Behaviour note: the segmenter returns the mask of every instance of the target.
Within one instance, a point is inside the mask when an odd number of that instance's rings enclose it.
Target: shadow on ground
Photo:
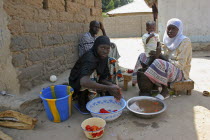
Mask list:
[[[167,105],[167,109],[164,113],[157,117],[152,119],[142,119],[135,116],[130,112],[126,108],[121,117],[116,120],[117,121],[108,122],[106,128],[105,133],[101,140],[140,140],[138,139],[150,140],[154,139],[159,140],[163,139],[168,140],[184,140],[188,139],[193,140],[203,139],[203,140],[207,139],[210,135],[208,131],[210,127],[210,110],[209,101],[210,97],[204,97],[201,92],[194,90],[190,96],[189,95],[181,94],[181,96],[171,97],[165,101]],[[86,139],[80,126],[81,122],[85,119],[91,117],[90,115],[82,115],[73,108],[73,114],[70,119],[64,122],[60,123],[54,123],[49,121],[46,116],[45,112],[41,112],[41,113],[38,117],[39,121],[36,128],[33,130],[21,130],[2,128],[0,129],[2,130],[11,136],[16,140],[35,140],[39,139],[50,140],[63,140],[67,139],[76,140],[84,140]],[[126,100],[134,96],[138,96],[138,87],[132,87],[130,82],[128,91],[123,91],[124,97]]]
[[[108,122],[105,129],[105,133],[101,140],[174,140],[206,140],[210,138],[210,104],[209,106],[210,98],[202,95],[203,90],[210,90],[209,80],[210,78],[210,61],[209,52],[193,52],[192,66],[190,76],[195,82],[195,89],[190,96],[183,94],[177,97],[172,97],[166,100],[167,108],[166,112],[155,118],[151,119],[144,119],[138,118],[126,109],[124,111],[121,117],[112,122]],[[14,129],[0,128],[4,132],[8,134],[14,138],[14,140],[35,140],[39,139],[46,140],[87,140],[80,126],[84,119],[91,117],[91,115],[82,115],[73,108],[73,114],[67,121],[60,123],[53,123],[48,120],[44,111],[38,116],[39,122],[34,130],[18,130]],[[127,68],[133,68],[136,62],[137,57],[143,50],[139,38],[131,38],[129,39],[112,39],[117,45],[121,56],[120,66]],[[132,87],[129,81],[128,91],[123,91],[124,97],[127,100],[134,96],[138,96],[138,87]],[[121,81],[120,86],[124,85]]]

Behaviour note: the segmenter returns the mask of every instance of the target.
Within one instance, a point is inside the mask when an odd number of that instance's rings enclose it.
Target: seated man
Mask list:
[[[89,32],[85,33],[81,38],[79,44],[79,57],[80,57],[84,54],[89,50],[91,49],[97,37],[96,35],[98,34],[100,28],[104,36],[106,36],[106,33],[103,25],[102,22],[95,21],[91,21],[89,27]],[[109,58],[108,63],[109,61],[109,67],[108,65],[110,72],[110,80],[114,83],[116,83],[116,77],[119,81],[120,78],[122,78],[121,71],[120,72],[119,67],[117,61],[120,56],[117,49],[116,45],[113,43],[111,43],[110,53],[109,54]],[[91,78],[94,79],[97,77],[93,75],[91,75]]]
[[[109,74],[108,63],[108,56],[110,49],[110,41],[108,37],[106,36],[99,36],[94,43],[93,47],[87,52],[79,58],[79,59],[76,63],[71,71],[69,78],[69,85],[74,89],[75,93],[78,97],[78,102],[80,111],[84,112],[88,112],[86,108],[86,103],[87,103],[89,99],[88,98],[89,89],[105,91],[106,92],[110,92],[108,93],[116,98],[116,100],[120,100],[121,98],[120,90],[119,86],[112,83],[108,81]],[[97,74],[97,78],[96,81],[90,80],[90,76],[95,70]]]
[[[96,40],[97,36],[96,36],[98,33],[100,28],[104,36],[106,36],[106,33],[104,27],[102,23],[97,21],[91,21],[89,27],[89,32],[85,33],[81,38],[79,44],[79,57],[80,57],[86,52],[91,49],[93,45],[95,40]]]

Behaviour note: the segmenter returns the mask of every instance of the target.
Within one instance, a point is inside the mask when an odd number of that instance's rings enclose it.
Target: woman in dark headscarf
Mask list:
[[[88,91],[86,90],[80,91],[85,88],[92,89],[107,91],[112,95],[118,100],[121,98],[120,89],[117,85],[113,84],[107,80],[109,76],[108,61],[108,56],[110,49],[110,39],[106,36],[101,36],[96,39],[92,49],[85,53],[76,63],[71,71],[69,79],[69,85],[72,86],[75,91],[75,95],[76,93],[78,97],[78,103],[81,111],[83,112],[87,112],[86,108],[86,104],[88,100]],[[96,70],[98,76],[97,81],[97,82],[90,80],[90,75]]]

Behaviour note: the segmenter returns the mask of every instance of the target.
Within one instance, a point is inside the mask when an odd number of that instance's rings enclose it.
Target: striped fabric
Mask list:
[[[115,58],[111,57],[109,57],[108,62],[108,64],[110,72],[110,78],[109,76],[110,82],[117,84],[116,83],[118,82],[116,81],[121,81],[123,76],[122,77],[122,73],[121,70],[117,67],[119,67],[118,64],[117,60]],[[95,71],[91,74],[90,79],[97,82],[98,82],[99,78],[100,75],[97,75],[97,72]]]
[[[92,37],[90,33],[91,32],[88,32],[84,34],[80,40],[79,45],[79,57],[80,57],[86,52],[91,49],[94,44],[94,42],[96,38],[97,37]]]
[[[135,66],[134,71],[132,75],[132,83],[135,84],[137,83],[137,73],[138,69],[141,69],[142,67],[141,63],[147,64],[148,62],[148,60],[145,53],[141,53],[138,58]]]
[[[123,76],[122,77],[122,73],[120,69],[119,70],[119,66],[118,63],[116,59],[112,57],[109,57],[109,63],[110,77],[111,82],[116,84],[118,82],[115,80],[121,81]]]
[[[149,67],[146,71],[145,74],[150,80],[154,83],[162,84],[167,86],[169,84],[167,83],[172,83],[177,81],[181,81],[183,79],[183,75],[181,70],[180,70],[172,64],[166,61],[160,59],[156,59]],[[139,57],[136,64],[133,75],[133,83],[137,83],[137,72],[139,68],[142,68],[141,63],[147,64],[147,60],[148,61],[146,56],[145,53],[141,53]]]
[[[150,66],[146,71],[145,74],[153,83],[157,83],[162,84],[166,86],[168,86],[168,83],[172,83],[177,81],[181,81],[183,77],[182,71],[177,68],[172,64],[166,61],[160,59],[156,59]]]

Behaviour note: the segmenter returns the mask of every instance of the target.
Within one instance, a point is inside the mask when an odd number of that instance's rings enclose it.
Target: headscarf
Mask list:
[[[173,19],[170,19],[167,23],[166,31],[165,31],[163,39],[164,44],[166,45],[169,50],[173,51],[177,49],[180,44],[183,40],[183,39],[187,38],[187,37],[183,35],[183,25],[182,21],[176,18],[171,18]],[[170,38],[167,33],[167,29],[169,25],[173,25],[177,27],[179,30],[177,34],[174,38]]]
[[[99,54],[98,56],[97,50],[100,45],[105,45],[103,44],[110,45],[110,40],[108,37],[104,36],[99,36],[95,41],[93,46],[91,50],[88,51],[83,55],[77,61],[71,71],[69,78],[69,85],[70,85],[74,88],[75,92],[75,93],[79,91],[81,87],[80,83],[80,79],[84,76],[91,75],[95,69],[97,73],[100,77],[98,78],[102,79],[106,79],[110,74],[109,75],[108,62],[108,57],[104,59],[100,59]]]
[[[92,48],[92,50],[95,56],[98,57],[99,57],[98,55],[97,48],[98,50],[98,46],[103,45],[109,45],[110,46],[111,45],[110,40],[107,36],[98,36],[100,37],[96,37],[98,38],[96,39]]]

